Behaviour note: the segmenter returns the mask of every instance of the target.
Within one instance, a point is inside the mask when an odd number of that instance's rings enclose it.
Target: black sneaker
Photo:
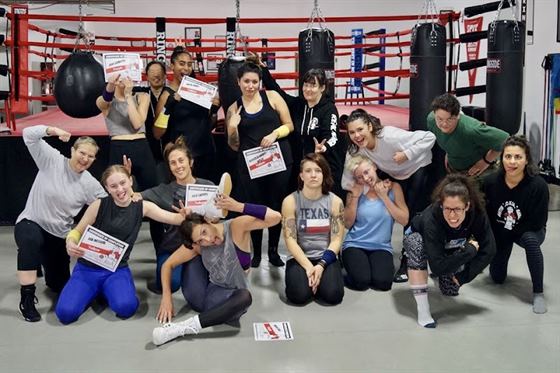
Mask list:
[[[261,256],[253,256],[253,257],[251,261],[251,266],[252,268],[256,268],[260,266],[261,258]]]
[[[41,316],[37,310],[35,306],[39,302],[35,294],[35,285],[31,288],[21,288],[21,298],[19,306],[19,310],[25,320],[29,322],[37,322],[41,320]]]
[[[398,283],[408,282],[407,267],[407,261],[405,256],[403,255],[401,258],[401,262],[399,268],[396,272],[393,279],[393,282]]]

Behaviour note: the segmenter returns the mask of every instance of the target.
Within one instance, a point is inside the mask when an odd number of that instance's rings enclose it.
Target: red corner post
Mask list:
[[[20,97],[28,97],[28,76],[20,74],[23,71],[28,71],[28,30],[29,20],[25,17],[28,13],[28,5],[13,4],[11,8],[13,16],[11,24],[11,34],[13,42],[11,57],[11,63],[13,70],[10,103],[10,108],[13,114],[27,114],[29,110],[28,107],[28,99]]]

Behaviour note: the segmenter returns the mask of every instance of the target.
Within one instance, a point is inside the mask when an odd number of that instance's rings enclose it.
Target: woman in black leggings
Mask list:
[[[546,183],[538,174],[538,170],[532,160],[529,144],[524,136],[511,136],[504,143],[499,171],[486,177],[483,184],[483,189],[486,196],[487,211],[496,241],[496,254],[490,265],[490,273],[494,282],[501,284],[506,280],[508,263],[514,243],[524,249],[529,270],[533,285],[533,312],[540,314],[547,312],[546,304],[543,291],[543,278],[544,264],[541,246],[545,238],[548,209],[549,191]]]
[[[284,238],[291,257],[287,262],[285,278],[286,288],[286,295],[289,301],[295,304],[304,304],[311,300],[314,295],[329,304],[337,304],[341,302],[344,294],[343,282],[340,264],[337,259],[344,235],[344,227],[343,222],[344,206],[342,200],[337,196],[330,192],[333,182],[328,163],[322,155],[312,153],[305,155],[301,162],[298,180],[298,190],[285,198],[282,205],[282,211],[284,234]]]

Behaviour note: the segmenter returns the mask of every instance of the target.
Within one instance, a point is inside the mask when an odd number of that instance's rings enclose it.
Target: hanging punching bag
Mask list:
[[[415,25],[412,33],[411,42],[410,73],[410,103],[409,130],[427,130],[426,118],[431,109],[430,108],[432,100],[445,92],[446,74],[445,62],[446,44],[446,34],[445,27],[439,24],[433,23],[424,23]]]
[[[96,98],[101,95],[105,86],[103,67],[94,58],[90,52],[75,52],[66,58],[57,71],[54,83],[54,94],[58,107],[66,114],[75,118],[88,118],[99,114],[100,112],[96,105]]]
[[[512,134],[517,133],[520,127],[523,101],[523,73],[524,63],[525,29],[524,23],[511,20],[500,20],[490,24],[488,34],[487,70],[486,109],[486,123]]]
[[[226,114],[229,106],[235,102],[241,95],[241,91],[238,84],[237,72],[240,66],[242,66],[245,60],[245,57],[235,56],[230,56],[221,63],[218,70],[218,89],[221,105]]]
[[[298,39],[299,61],[299,94],[303,98],[302,89],[303,84],[302,79],[306,72],[313,68],[320,68],[324,70],[327,78],[327,93],[334,99],[334,72],[335,40],[334,35],[331,30],[324,28],[311,28],[300,31]]]

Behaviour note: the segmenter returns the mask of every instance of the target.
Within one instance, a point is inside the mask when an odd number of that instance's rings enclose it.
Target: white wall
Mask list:
[[[540,63],[546,54],[560,51],[556,38],[557,0],[535,0],[535,14],[534,45],[527,45],[526,52],[524,103],[528,126],[541,126],[542,118],[543,85],[544,73]],[[116,16],[145,17],[161,16],[168,17],[221,18],[235,16],[235,1],[229,0],[185,1],[179,0],[116,0]],[[406,15],[419,13],[424,2],[419,0],[320,0],[319,5],[324,17],[339,16]],[[313,0],[241,0],[241,18],[276,17],[309,17],[313,6]],[[154,36],[156,27],[152,24],[124,23],[101,23],[93,22],[86,25],[86,29],[100,35],[127,36]],[[306,28],[306,23],[292,24],[241,24],[242,33],[250,37],[297,37],[299,30]],[[349,35],[352,28],[362,27],[366,31],[384,27],[390,32],[410,28],[415,22],[407,22],[333,23],[326,25],[338,35]],[[461,11],[464,7],[485,3],[489,1],[442,0],[437,2],[438,9],[450,9]],[[202,38],[225,34],[225,24],[218,25],[202,25]],[[77,14],[77,7],[59,6],[45,9],[36,13]],[[193,25],[177,25],[167,24],[167,37],[184,37],[184,27]],[[295,71],[294,60],[277,60],[277,71]],[[468,85],[467,72],[459,72],[458,87]],[[476,85],[485,83],[485,68],[478,69]],[[349,68],[349,58],[338,58],[337,69]],[[480,106],[486,105],[484,95],[476,95],[473,104]],[[488,25],[496,13],[484,14],[484,30]],[[486,42],[482,41],[480,52],[480,59],[486,56]],[[98,11],[88,8],[87,13],[106,15],[107,11]],[[465,47],[461,46],[460,56],[463,62],[466,58]],[[400,92],[408,92],[408,82],[404,81]],[[511,12],[507,9],[503,11],[503,17],[510,18]],[[397,60],[389,64],[388,68],[398,68]],[[407,106],[409,102],[404,101],[389,103]],[[468,97],[463,97],[460,102],[468,105]],[[408,61],[405,60],[404,68],[408,68]],[[76,29],[76,27],[65,25],[65,27]],[[284,82],[292,86],[294,82]],[[396,52],[395,48],[387,52]],[[388,82],[388,90],[392,87]]]

